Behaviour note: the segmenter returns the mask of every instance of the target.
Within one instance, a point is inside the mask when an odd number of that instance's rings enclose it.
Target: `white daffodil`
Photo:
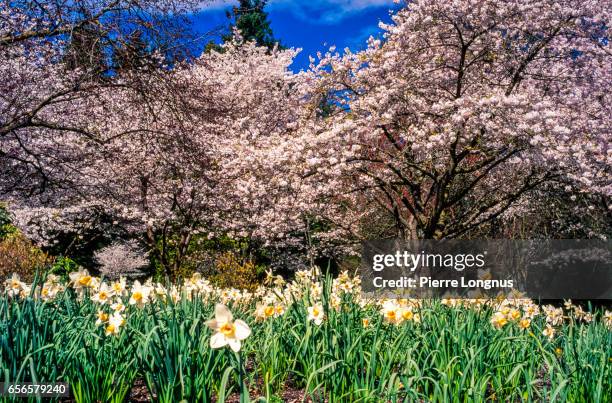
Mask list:
[[[136,305],[139,307],[143,307],[148,301],[151,290],[151,288],[145,284],[146,285],[141,285],[140,281],[135,281],[133,285],[132,284],[131,294],[129,302],[130,305]]]
[[[258,321],[262,321],[271,317],[275,315],[275,309],[273,305],[264,304],[260,303],[257,303],[256,306],[255,314],[256,318]]]
[[[524,316],[527,318],[532,319],[539,314],[539,308],[536,304],[529,302],[524,307]]]
[[[527,329],[530,327],[531,323],[531,319],[527,318],[522,318],[518,323],[519,328],[523,329]]]
[[[45,282],[41,288],[38,296],[44,301],[49,301],[56,297],[59,292],[64,291],[65,287],[60,283],[60,278],[57,276],[50,273],[47,277]]]
[[[612,328],[612,311],[606,310],[604,315],[603,320],[604,324],[609,328]]]
[[[173,302],[173,303],[177,303],[182,299],[182,295],[180,289],[173,285],[170,291],[170,297]]]
[[[549,309],[546,313],[546,321],[553,326],[557,326],[561,324],[563,321],[563,312],[562,308],[552,308],[554,309]]]
[[[99,288],[98,291],[91,296],[91,300],[98,303],[102,305],[108,303],[113,294],[112,290],[106,283],[102,283]]]
[[[124,304],[119,300],[114,303],[110,305],[110,307],[113,311],[118,312],[123,312],[126,308]]]
[[[112,314],[108,320],[108,324],[105,329],[105,333],[107,336],[110,335],[115,335],[119,333],[121,327],[125,324],[125,320],[121,314],[116,312]]]
[[[210,343],[210,348],[217,349],[229,345],[234,352],[240,351],[241,347],[241,341],[245,339],[251,334],[251,330],[247,324],[241,320],[233,320],[232,314],[226,306],[222,304],[216,304],[215,309],[215,318],[207,322],[207,325],[215,332],[211,338]]]
[[[407,306],[409,307],[404,307],[399,309],[403,321],[410,321],[414,320],[415,316],[415,312],[414,314],[413,309],[411,306]]]
[[[401,315],[400,308],[395,301],[388,300],[384,302],[382,307],[382,311],[384,318],[388,323],[397,324],[401,323],[403,319]]]
[[[46,284],[52,285],[56,285],[60,283],[61,279],[57,275],[53,274],[48,274],[46,278]]]
[[[78,290],[85,288],[91,288],[95,282],[93,277],[89,273],[86,269],[82,269],[75,272],[71,272],[69,275],[70,281],[73,287]]]
[[[308,313],[307,320],[309,321],[313,321],[317,326],[321,325],[322,322],[324,317],[324,314],[322,306],[318,304],[313,305],[315,306],[311,306],[307,308]]]
[[[496,328],[499,329],[506,325],[508,323],[507,314],[503,312],[499,311],[493,314],[490,320],[491,324]]]
[[[119,281],[114,281],[111,285],[112,290],[114,295],[119,296],[124,296],[126,292],[126,280],[124,277],[120,277]]]
[[[555,329],[551,326],[548,324],[547,324],[545,329],[542,331],[542,335],[543,335],[551,339],[554,337],[555,333]]]
[[[102,311],[99,311],[96,316],[97,316],[97,319],[95,323],[97,327],[98,326],[107,322],[108,322],[109,318],[109,316],[106,312]]]
[[[7,295],[13,297],[22,295],[23,291],[28,286],[23,282],[21,281],[19,275],[14,273],[11,277],[4,282],[6,289]]]

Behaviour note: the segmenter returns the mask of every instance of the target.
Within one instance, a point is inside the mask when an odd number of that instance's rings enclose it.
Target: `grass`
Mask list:
[[[338,283],[355,279],[322,280],[322,287],[316,287],[317,280],[304,275],[292,284],[260,291],[255,295],[215,289],[199,278],[171,296],[151,295],[145,304],[129,304],[130,292],[112,298],[125,303],[124,322],[116,334],[106,334],[106,323],[96,324],[99,310],[110,310],[108,303],[101,305],[90,298],[100,286],[60,291],[52,298],[39,298],[35,286],[29,290],[29,296],[0,296],[0,381],[68,381],[76,402],[124,402],[136,380],[142,378],[156,402],[209,402],[240,393],[241,401],[280,401],[285,388],[300,389],[310,401],[344,402],[413,401],[476,402],[487,401],[612,401],[612,330],[600,311],[591,318],[570,305],[558,322],[548,310],[532,316],[528,328],[522,329],[514,319],[499,327],[491,323],[492,314],[516,307],[524,318],[531,302],[452,302],[438,300],[385,302],[360,300],[357,285],[349,292],[339,292]],[[213,316],[214,304],[221,300],[253,329],[239,353],[210,347],[211,331],[205,323]],[[308,307],[321,303],[325,317],[320,326],[308,318]],[[542,333],[552,321],[555,333],[551,338]],[[389,320],[393,308],[404,318],[396,321]],[[264,306],[279,308],[265,313]]]

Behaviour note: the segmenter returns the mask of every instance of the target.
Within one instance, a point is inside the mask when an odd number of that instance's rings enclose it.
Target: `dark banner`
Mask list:
[[[612,299],[612,242],[596,240],[475,240],[379,240],[364,242],[360,276],[365,294],[395,298],[411,297],[416,298],[440,297],[457,298],[486,298],[503,296],[539,299]]]

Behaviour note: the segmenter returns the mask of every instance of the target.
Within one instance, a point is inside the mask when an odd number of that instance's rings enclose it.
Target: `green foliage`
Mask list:
[[[230,41],[233,37],[233,28],[239,29],[241,35],[245,41],[255,41],[258,46],[263,46],[272,49],[279,42],[273,37],[273,33],[268,18],[268,14],[264,10],[267,0],[240,0],[239,5],[233,8],[231,13],[228,11],[228,18],[233,18],[233,22],[230,26],[230,33],[222,37],[224,42]]]
[[[8,211],[5,206],[0,203],[0,241],[8,235],[17,232],[17,228],[11,225],[11,220]]]
[[[159,310],[153,308],[149,311],[150,317],[143,316],[138,319],[141,331],[145,338],[140,345],[139,355],[142,361],[142,373],[150,390],[155,390],[161,402],[198,401],[210,401],[215,388],[216,381],[220,379],[227,363],[222,354],[218,354],[208,347],[210,334],[206,322],[212,315],[211,307],[203,304],[201,300],[195,300],[193,303],[182,301],[177,304],[170,304],[167,309]]]
[[[234,28],[239,29],[242,37],[244,41],[253,41],[259,46],[266,47],[271,50],[276,46],[280,49],[284,49],[279,40],[274,38],[267,12],[263,11],[268,0],[240,0],[238,6],[233,7],[231,11],[227,11],[227,16],[231,21],[229,27],[228,32],[222,35],[221,39],[225,43],[232,41],[234,37]],[[203,51],[207,53],[213,51],[223,53],[223,46],[210,40]]]
[[[64,256],[60,256],[55,259],[48,272],[64,278],[65,279],[67,278],[69,273],[78,270],[79,266],[75,261],[68,257]]]
[[[213,316],[214,300],[207,295],[185,296],[177,302],[158,300],[142,308],[127,305],[125,324],[118,335],[105,335],[104,326],[95,325],[96,313],[101,307],[88,298],[78,299],[71,289],[51,303],[30,299],[0,298],[0,381],[56,380],[69,382],[77,402],[104,401],[123,402],[135,380],[143,378],[151,394],[158,402],[198,401],[209,402],[242,390],[242,401],[247,401],[247,390],[262,401],[277,401],[288,385],[303,392],[311,401],[344,402],[410,402],[414,401],[459,402],[508,401],[587,401],[610,402],[612,394],[612,330],[599,320],[602,312],[596,312],[597,320],[590,323],[565,321],[552,341],[541,334],[547,322],[541,316],[534,319],[528,331],[509,325],[497,330],[490,323],[490,308],[448,307],[437,301],[425,301],[419,310],[420,322],[407,321],[399,325],[385,323],[376,306],[361,307],[350,295],[343,295],[339,309],[330,308],[331,284],[326,279],[322,302],[326,317],[321,326],[307,320],[308,295],[293,303],[283,315],[259,321],[254,318],[255,302],[230,306],[236,318],[244,319],[252,327],[252,334],[245,342],[239,356],[227,349],[214,350],[209,347],[211,332],[205,322]],[[363,326],[363,318],[371,320],[369,325]],[[246,372],[235,371],[245,364]],[[242,379],[249,387],[240,388]]]

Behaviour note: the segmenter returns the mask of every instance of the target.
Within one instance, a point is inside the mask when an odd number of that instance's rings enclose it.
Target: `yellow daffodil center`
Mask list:
[[[92,277],[90,276],[82,276],[78,281],[79,284],[83,286],[87,286],[91,283]]]
[[[274,307],[270,306],[268,306],[264,309],[264,313],[266,317],[269,317],[273,315],[275,311]]]
[[[507,320],[504,316],[500,316],[497,318],[495,318],[494,323],[497,327],[502,327],[507,324]]]
[[[414,315],[412,311],[407,310],[402,313],[403,320],[412,320],[413,316]]]
[[[233,336],[235,332],[235,326],[231,323],[225,323],[225,324],[221,326],[220,331],[223,334],[227,337],[233,337]]]
[[[134,292],[132,296],[132,298],[136,301],[141,301],[143,298],[143,296],[141,292]]]
[[[113,324],[109,324],[106,328],[106,332],[111,333],[113,333],[115,330],[115,326]]]
[[[320,313],[319,309],[315,307],[314,307],[312,311],[312,313],[314,317],[318,317]]]

